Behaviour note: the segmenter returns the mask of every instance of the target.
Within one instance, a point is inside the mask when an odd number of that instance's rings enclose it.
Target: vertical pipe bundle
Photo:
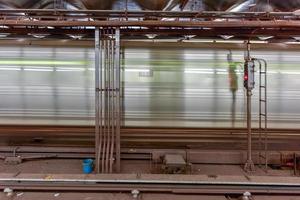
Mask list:
[[[95,33],[95,85],[96,89],[95,100],[95,140],[96,162],[96,167],[97,173],[112,173],[114,170],[118,172],[120,171],[120,134],[121,116],[120,89],[121,85],[120,76],[121,71],[120,68],[120,32],[119,28],[110,28],[102,29],[96,28]]]

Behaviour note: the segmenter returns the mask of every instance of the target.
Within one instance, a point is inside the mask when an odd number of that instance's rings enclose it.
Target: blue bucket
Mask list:
[[[88,174],[90,174],[93,170],[93,159],[84,159],[83,162],[83,173]]]

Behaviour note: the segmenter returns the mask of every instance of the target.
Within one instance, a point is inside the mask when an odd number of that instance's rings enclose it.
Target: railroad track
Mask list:
[[[246,129],[212,128],[204,128],[200,129],[192,128],[149,128],[127,127],[122,129],[121,134],[121,155],[122,159],[135,159],[150,160],[171,151],[180,153],[185,152],[193,162],[198,163],[204,162],[221,163],[219,159],[204,161],[199,156],[205,158],[203,152],[207,151],[212,152],[225,152],[229,159],[228,163],[239,164],[243,162],[243,157],[242,153],[236,160],[236,152],[244,153],[247,148],[246,133]],[[35,156],[43,158],[43,156],[59,158],[93,158],[95,154],[94,149],[94,128],[90,126],[21,126],[6,126],[2,125],[0,128],[0,156],[4,157],[16,154],[23,157],[28,157]],[[278,165],[282,156],[289,156],[300,152],[300,137],[299,130],[291,129],[268,129],[268,149],[272,156],[272,162]],[[254,129],[253,151],[257,153],[259,146],[257,140],[258,130]],[[205,155],[209,156],[209,152]]]
[[[186,195],[200,194],[221,195],[240,195],[247,191],[254,195],[261,195],[265,194],[270,195],[300,195],[300,183],[268,182],[224,181],[209,181],[193,180],[190,176],[189,179],[185,178],[185,180],[165,179],[126,179],[122,178],[122,175],[115,176],[111,175],[112,178],[105,177],[92,179],[84,179],[56,178],[52,179],[34,178],[0,178],[0,189],[10,188],[16,191],[52,192],[58,192],[62,191],[67,192],[103,192],[122,193],[122,192],[131,194],[134,190],[138,191],[138,194],[149,193],[185,194]]]
[[[121,130],[121,139],[123,147],[143,147],[147,148],[152,147],[160,147],[189,148],[193,148],[209,144],[222,144],[223,148],[231,147],[234,144],[236,148],[244,149],[244,146],[247,130],[243,128],[159,128],[137,127],[126,127]],[[33,145],[54,146],[74,146],[89,147],[93,145],[94,135],[94,127],[90,126],[52,126],[18,125],[0,125],[0,138],[3,145],[18,146],[22,145],[29,146]],[[296,129],[268,129],[269,142],[279,148],[280,145],[284,147],[288,143],[289,148],[293,148],[297,149],[300,143],[300,130]],[[254,144],[258,137],[258,130],[253,128]]]
[[[136,177],[130,179],[119,176],[111,176],[97,177],[92,175],[84,178],[72,177],[64,174],[62,178],[53,177],[49,178],[32,176],[15,175],[9,176],[0,174],[0,189],[10,188],[19,194],[24,192],[51,193],[107,193],[132,195],[133,191],[137,191],[141,194],[190,195],[228,196],[239,197],[247,190],[255,197],[260,195],[273,196],[281,195],[286,197],[300,195],[300,185],[298,180],[295,182],[276,182],[263,182],[263,178],[256,182],[252,182],[251,178],[244,181],[218,181],[218,179],[208,177],[209,180],[196,179],[194,175],[190,175],[190,179],[179,178],[175,180],[166,175],[165,179],[146,178],[141,175],[132,175]],[[184,128],[146,128],[126,127],[121,131],[122,145],[122,159],[152,159],[151,151],[145,148],[166,148],[170,149],[191,148],[216,149],[219,147],[231,149],[246,149],[246,129],[224,129],[214,128],[198,129],[192,128],[188,129]],[[82,158],[93,157],[94,153],[93,143],[94,133],[94,128],[87,126],[23,126],[0,126],[0,140],[8,142],[0,145],[0,155],[11,155],[15,148],[18,147],[17,152],[21,157],[40,155],[55,155],[59,158]],[[269,129],[270,145],[275,149],[289,149],[294,146],[296,150],[300,143],[300,134],[299,130],[273,129]],[[253,129],[254,135],[257,136],[258,130]],[[131,147],[141,147],[135,149],[131,152]]]

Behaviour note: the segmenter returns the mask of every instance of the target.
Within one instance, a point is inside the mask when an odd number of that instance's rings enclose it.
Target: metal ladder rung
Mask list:
[[[260,145],[259,154],[259,162],[260,166],[264,161],[265,163],[266,169],[267,171],[268,161],[268,156],[267,151],[268,153],[267,140],[268,135],[267,128],[267,68],[266,64],[264,69],[260,67],[259,72],[259,103],[260,107],[259,116],[259,136],[260,140],[259,141]],[[262,108],[265,107],[265,110]],[[265,146],[265,149],[262,147]],[[261,138],[264,137],[265,139]]]

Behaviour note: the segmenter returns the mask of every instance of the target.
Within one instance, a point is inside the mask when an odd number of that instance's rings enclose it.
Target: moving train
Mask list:
[[[245,90],[243,86],[243,70],[244,50],[171,48],[137,48],[127,47],[122,52],[122,73],[124,96],[123,100],[124,122],[126,126],[133,126],[194,127],[246,127],[246,101]],[[0,48],[0,93],[1,97],[0,106],[0,124],[33,124],[94,125],[94,49],[74,47],[67,48],[57,47],[1,47]],[[300,92],[300,70],[298,66],[300,59],[300,52],[294,51],[251,51],[252,57],[263,58],[268,62],[267,85],[267,91],[268,127],[277,128],[300,128],[300,108],[299,104]],[[253,91],[252,102],[252,117],[254,127],[258,125],[258,70],[256,70],[256,87]],[[231,63],[235,63],[233,69]]]

